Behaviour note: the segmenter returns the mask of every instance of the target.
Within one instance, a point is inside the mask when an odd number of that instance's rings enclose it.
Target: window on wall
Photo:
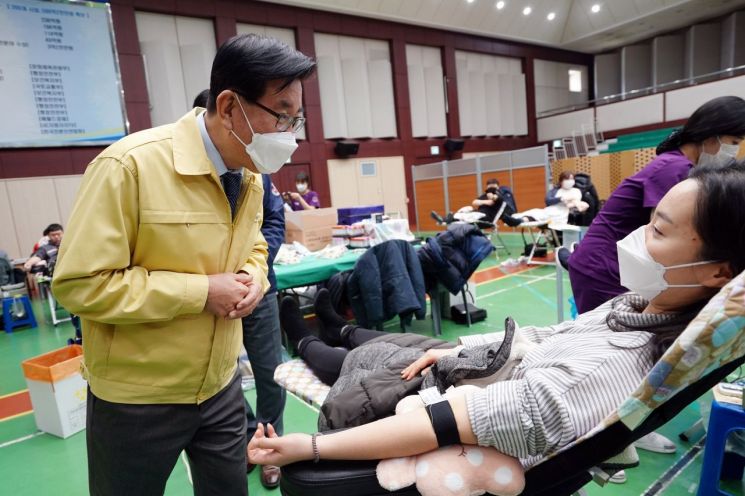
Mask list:
[[[216,49],[215,35],[212,20],[141,12],[136,12],[136,25],[145,71],[150,107],[150,115],[153,127],[175,121],[190,109],[197,94],[209,86],[209,76]]]
[[[582,71],[570,69],[568,72],[568,81],[569,91],[575,93],[582,93]]]
[[[528,131],[527,106],[525,80],[520,59],[494,56],[456,50],[456,70],[461,136],[485,136],[526,135]]]
[[[296,48],[295,32],[291,29],[242,23],[237,23],[237,34],[256,34],[275,38],[292,47]],[[296,134],[297,139],[306,139],[305,127]]]
[[[406,50],[412,129],[413,137],[441,137],[447,135],[446,122],[445,97],[441,52],[439,48],[414,45],[407,45]]]
[[[582,103],[588,99],[587,81],[587,67],[545,60],[535,59],[534,66],[536,110],[539,113],[559,108]]]
[[[315,34],[315,41],[317,68],[322,110],[324,137],[328,139],[341,138],[387,138],[396,136],[396,126],[392,76],[389,48],[388,42],[360,38],[323,34]]]

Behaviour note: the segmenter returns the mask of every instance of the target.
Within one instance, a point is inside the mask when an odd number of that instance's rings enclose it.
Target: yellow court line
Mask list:
[[[10,420],[33,413],[33,410],[28,410],[28,411],[13,415],[8,417],[0,418],[0,422],[4,422]]]
[[[4,395],[0,395],[0,399],[24,393],[24,392],[28,392],[28,389],[24,389],[15,392],[6,394]]]

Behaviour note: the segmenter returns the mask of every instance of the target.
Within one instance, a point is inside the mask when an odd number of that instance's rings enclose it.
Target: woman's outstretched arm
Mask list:
[[[415,455],[433,450],[438,447],[434,431],[425,409],[421,408],[405,414],[397,415],[343,431],[317,437],[317,445],[321,459],[358,460],[373,460]],[[314,456],[310,434],[289,434],[282,437],[277,437],[272,427],[268,426],[267,433],[260,424],[256,433],[249,443],[248,450],[250,462],[254,464],[280,466],[303,460],[312,460]],[[468,415],[465,396],[459,396],[449,400],[457,423],[461,442],[465,444],[477,444]]]

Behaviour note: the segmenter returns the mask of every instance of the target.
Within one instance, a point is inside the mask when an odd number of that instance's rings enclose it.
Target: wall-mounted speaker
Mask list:
[[[338,141],[335,146],[335,151],[336,155],[341,156],[349,156],[358,154],[359,145],[358,143],[349,141]]]
[[[464,139],[446,139],[444,144],[444,148],[446,152],[451,153],[462,150],[464,146]]]

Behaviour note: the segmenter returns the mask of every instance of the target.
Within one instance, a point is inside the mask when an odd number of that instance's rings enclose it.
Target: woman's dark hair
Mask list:
[[[689,143],[699,143],[711,137],[727,135],[740,137],[745,136],[745,100],[735,96],[724,96],[710,100],[699,107],[690,117],[683,127],[674,131],[664,140],[658,146],[656,150],[657,155],[678,149],[683,145]]]
[[[265,94],[267,82],[275,80],[283,80],[279,92],[296,80],[303,80],[312,74],[316,66],[315,61],[293,48],[274,38],[252,34],[246,34],[233,37],[220,46],[214,59],[211,72],[208,106],[209,112],[214,112],[216,107],[216,98],[223,90],[234,90],[249,101],[256,101]]]
[[[698,183],[699,189],[694,214],[693,224],[702,241],[701,259],[727,262],[734,276],[745,271],[745,211],[741,203],[745,197],[745,161],[732,161],[725,167],[697,167],[692,170],[690,177]]]
[[[296,176],[295,181],[298,182],[302,182],[309,183],[309,175],[305,172],[299,172]]]
[[[559,188],[561,187],[563,181],[574,177],[574,172],[570,171],[564,171],[560,173],[556,187]]]

